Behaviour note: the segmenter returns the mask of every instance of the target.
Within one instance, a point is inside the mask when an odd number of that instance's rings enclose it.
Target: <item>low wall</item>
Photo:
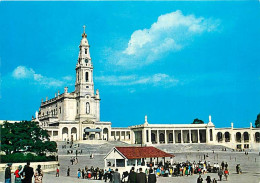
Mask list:
[[[43,172],[56,171],[57,167],[59,162],[57,161],[50,161],[48,162],[31,162],[30,164],[30,168],[31,166],[34,170],[34,171],[36,170],[38,165],[41,165],[41,170],[42,168]],[[19,165],[23,165],[21,166],[25,167],[23,166],[27,164],[25,163],[13,163],[12,166],[12,172],[13,172],[17,169]],[[5,171],[6,166],[7,168],[7,163],[1,163],[0,166],[0,171]]]

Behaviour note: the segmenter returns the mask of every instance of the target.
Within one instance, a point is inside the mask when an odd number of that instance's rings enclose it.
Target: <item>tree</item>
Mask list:
[[[260,128],[260,112],[257,116],[257,119],[255,121],[255,126],[256,128]]]
[[[8,123],[6,120],[3,125],[1,127],[1,141],[2,151],[4,151],[8,156],[8,154],[12,154],[20,152],[33,152],[37,154],[38,155],[43,155],[48,152],[57,152],[57,146],[56,142],[53,142],[49,140],[49,136],[46,130],[44,130],[40,128],[37,122],[25,121],[18,122],[14,123]]]
[[[195,119],[194,120],[192,124],[203,124],[205,123],[201,120],[197,118]]]

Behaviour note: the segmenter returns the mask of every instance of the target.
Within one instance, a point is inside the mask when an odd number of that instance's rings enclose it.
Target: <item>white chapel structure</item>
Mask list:
[[[196,143],[219,144],[236,149],[259,148],[260,141],[259,128],[253,128],[250,122],[250,128],[233,128],[233,122],[230,128],[216,128],[209,115],[209,122],[204,124],[161,124],[161,121],[156,124],[149,124],[146,116],[143,124],[127,127],[129,128],[111,128],[111,122],[100,121],[100,95],[98,89],[94,90],[93,65],[90,53],[90,48],[84,26],[84,30],[79,47],[79,54],[75,70],[76,70],[75,90],[69,94],[66,86],[62,94],[58,91],[54,98],[50,99],[42,100],[40,107],[33,120],[38,122],[43,129],[47,130],[50,136],[51,140],[60,141],[74,140],[75,141],[93,140],[110,141],[123,141],[127,143],[134,144],[152,145],[161,144],[192,143]]]

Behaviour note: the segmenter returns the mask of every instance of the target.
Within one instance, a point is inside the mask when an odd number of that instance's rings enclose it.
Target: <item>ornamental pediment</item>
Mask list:
[[[89,119],[86,120],[81,123],[86,124],[94,124],[95,122]]]

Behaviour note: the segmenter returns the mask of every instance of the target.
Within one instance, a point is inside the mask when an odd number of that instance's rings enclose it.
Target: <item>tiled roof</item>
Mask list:
[[[127,159],[136,159],[145,158],[162,157],[174,157],[174,155],[172,155],[156,148],[154,147],[116,147],[116,149],[122,153]]]

